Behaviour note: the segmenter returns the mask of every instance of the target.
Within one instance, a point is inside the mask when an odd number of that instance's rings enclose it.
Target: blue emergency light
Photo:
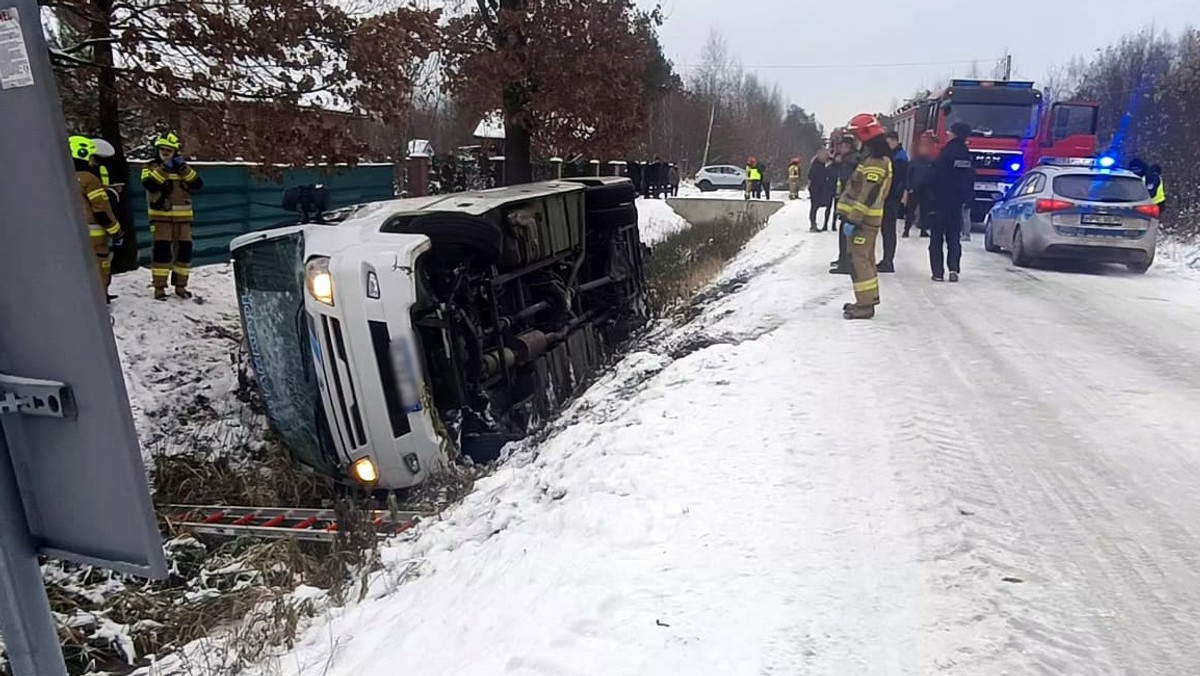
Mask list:
[[[1034,82],[1030,81],[996,81],[969,79],[954,79],[951,83],[951,87],[959,87],[963,86],[970,87],[1000,87],[1014,89],[1034,89]]]
[[[1011,172],[1015,173],[1020,171],[1022,167],[1022,163],[1018,161],[1013,161],[1009,166]]]
[[[1098,160],[1098,165],[1102,168],[1108,169],[1113,167],[1116,163],[1116,159],[1114,157],[1107,155],[1102,155]]]

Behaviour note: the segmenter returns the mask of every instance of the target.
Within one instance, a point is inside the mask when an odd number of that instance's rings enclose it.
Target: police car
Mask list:
[[[1112,157],[1095,158],[1045,158],[1025,175],[992,207],[985,220],[985,247],[989,252],[1010,251],[1015,265],[1025,267],[1043,259],[1070,259],[1125,264],[1131,272],[1142,274],[1150,268],[1154,260],[1159,220],[1159,207],[1153,203],[1143,180],[1132,172],[1116,167]]]

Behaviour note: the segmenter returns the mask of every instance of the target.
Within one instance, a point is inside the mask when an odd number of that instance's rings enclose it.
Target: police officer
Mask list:
[[[961,269],[961,239],[964,220],[963,211],[974,198],[975,173],[971,154],[966,141],[971,132],[971,126],[964,122],[955,122],[951,128],[952,139],[946,143],[934,166],[931,189],[933,205],[932,232],[929,246],[932,280],[939,282],[944,281],[946,267],[950,270],[949,281],[958,282]]]
[[[1148,190],[1154,204],[1159,207],[1159,212],[1160,218],[1165,208],[1166,194],[1160,165],[1155,164],[1149,167],[1146,173],[1145,180]]]
[[[123,244],[121,227],[112,210],[107,190],[101,178],[101,159],[116,154],[111,145],[105,141],[77,135],[69,137],[69,146],[73,161],[91,242],[96,259],[100,279],[108,302],[116,298],[107,293],[111,277],[111,250]]]
[[[858,162],[854,173],[847,182],[839,198],[837,210],[843,222],[842,238],[847,240],[855,301],[844,305],[843,310],[845,319],[871,319],[875,314],[875,308],[880,303],[879,283],[875,260],[876,240],[883,222],[885,201],[889,195],[893,173],[890,148],[885,138],[886,131],[871,114],[860,114],[852,118],[848,128],[862,143],[867,156]]]
[[[153,236],[152,259],[152,277],[155,299],[165,300],[168,276],[174,287],[175,294],[183,299],[193,296],[187,288],[193,252],[192,230],[193,212],[192,193],[203,187],[203,182],[196,170],[187,164],[181,155],[182,143],[174,132],[159,137],[154,143],[159,155],[141,171],[141,180],[146,191],[150,224]]]

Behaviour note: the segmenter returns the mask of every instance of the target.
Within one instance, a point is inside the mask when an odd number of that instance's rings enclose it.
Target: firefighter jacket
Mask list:
[[[788,172],[788,176],[789,180],[799,180],[800,176],[800,167],[797,163],[793,163],[789,165]]]
[[[77,178],[80,188],[80,193],[89,231],[90,237],[117,237],[121,231],[121,227],[112,211],[107,191],[100,178],[94,173],[87,169],[77,169]]]
[[[752,181],[761,181],[762,177],[760,169],[756,166],[747,166],[746,169],[747,180]]]
[[[844,191],[848,182],[855,172],[859,162],[859,155],[853,152],[848,154],[839,156],[834,163],[837,170],[837,180],[836,193],[840,193]]]
[[[194,217],[192,202],[192,193],[202,187],[203,182],[198,173],[186,163],[169,170],[160,159],[154,159],[141,171],[141,179],[147,194],[149,220],[153,222],[191,222]]]
[[[881,227],[884,213],[884,202],[890,190],[892,179],[892,163],[888,157],[869,157],[860,161],[845,186],[838,203],[837,212],[844,220],[857,226]]]

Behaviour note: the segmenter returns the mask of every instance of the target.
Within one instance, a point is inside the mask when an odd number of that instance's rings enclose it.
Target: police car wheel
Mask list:
[[[993,232],[993,226],[990,216],[986,219],[984,234],[984,247],[987,252],[993,253],[997,253],[1001,252],[1001,248],[995,244]]]
[[[1135,262],[1126,263],[1126,266],[1129,271],[1135,274],[1146,274],[1154,261],[1147,261],[1145,262],[1141,262],[1133,263]]]
[[[1013,264],[1019,267],[1031,267],[1032,261],[1025,249],[1023,238],[1023,234],[1019,228],[1015,231],[1012,249],[1012,260]]]

